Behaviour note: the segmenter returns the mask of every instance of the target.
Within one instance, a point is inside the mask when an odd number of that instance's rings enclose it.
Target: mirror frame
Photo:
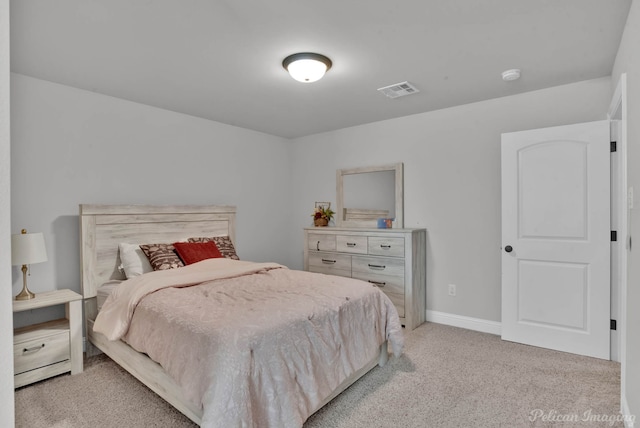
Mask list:
[[[395,171],[395,215],[394,228],[404,228],[404,204],[403,167],[403,162],[380,166],[363,167],[347,169],[338,169],[336,175],[336,227],[343,227],[368,228],[376,228],[377,226],[370,221],[359,221],[355,220],[347,221],[344,220],[344,197],[343,180],[344,176],[349,175],[376,172],[391,171]]]

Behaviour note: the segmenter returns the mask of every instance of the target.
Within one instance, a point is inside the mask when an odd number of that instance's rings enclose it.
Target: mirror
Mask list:
[[[337,170],[336,189],[337,194],[336,203],[336,225],[340,227],[377,228],[377,218],[395,218],[394,228],[404,228],[403,213],[403,163],[388,165]]]

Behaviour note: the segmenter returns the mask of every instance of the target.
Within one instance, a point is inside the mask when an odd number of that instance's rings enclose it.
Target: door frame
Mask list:
[[[626,343],[627,321],[626,309],[627,291],[627,274],[628,252],[630,248],[630,241],[628,223],[629,198],[627,176],[627,78],[626,73],[622,73],[615,89],[608,112],[608,117],[612,124],[612,131],[616,137],[616,154],[614,158],[616,172],[612,169],[611,183],[617,183],[612,188],[614,196],[611,202],[611,212],[612,224],[616,226],[619,237],[615,252],[616,256],[611,265],[613,282],[612,283],[612,310],[617,309],[617,341],[611,340],[612,361],[615,354],[619,357],[616,361],[621,363],[621,409],[623,414],[629,414],[629,410],[626,400]]]

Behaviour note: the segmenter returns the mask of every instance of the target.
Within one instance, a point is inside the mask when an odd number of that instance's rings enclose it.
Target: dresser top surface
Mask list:
[[[354,228],[332,227],[308,227],[303,230],[323,233],[340,232],[352,232],[375,233],[391,233],[395,232],[400,233],[408,233],[416,231],[426,231],[426,228]]]

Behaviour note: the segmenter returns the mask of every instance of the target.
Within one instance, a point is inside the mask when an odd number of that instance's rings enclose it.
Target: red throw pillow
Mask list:
[[[206,259],[217,258],[222,258],[222,255],[214,242],[195,243],[181,242],[177,242],[173,244],[176,252],[184,263],[186,265],[192,264]]]

